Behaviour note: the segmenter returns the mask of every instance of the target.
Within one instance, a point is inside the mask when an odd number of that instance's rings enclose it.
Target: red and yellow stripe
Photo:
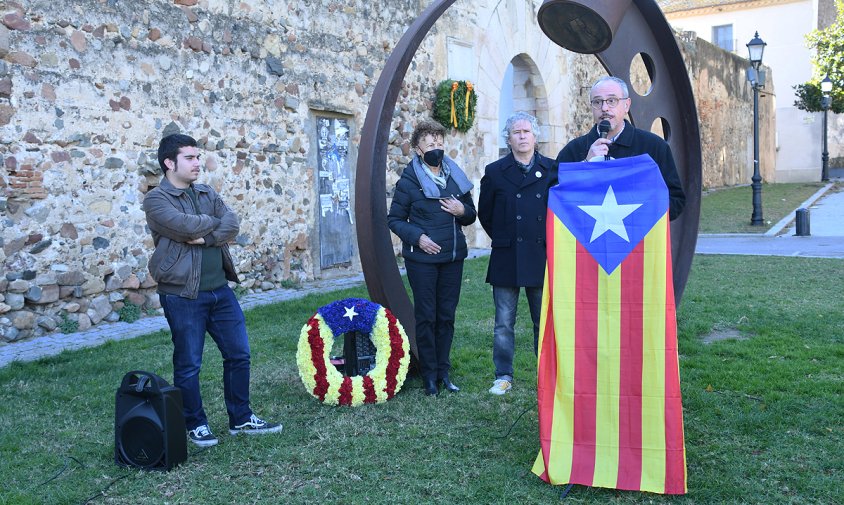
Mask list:
[[[660,219],[651,231],[612,274],[607,274],[549,209],[547,224],[548,260],[543,298],[538,375],[540,450],[532,471],[549,483],[582,485],[670,494],[686,493],[686,473],[673,289],[671,277],[670,233],[667,214]]]

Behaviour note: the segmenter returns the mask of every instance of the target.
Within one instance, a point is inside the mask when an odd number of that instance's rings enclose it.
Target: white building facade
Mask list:
[[[813,75],[811,60],[812,52],[806,45],[806,35],[819,27],[819,3],[833,3],[833,0],[760,0],[746,1],[724,0],[659,0],[660,4],[670,24],[677,30],[695,32],[698,37],[747,58],[748,54],[746,44],[757,34],[767,44],[762,64],[772,69],[775,95],[762,90],[759,100],[773,100],[776,108],[776,160],[775,179],[765,182],[800,182],[820,180],[822,141],[822,113],[812,113],[800,110],[794,105],[795,99],[794,86],[809,81]]]

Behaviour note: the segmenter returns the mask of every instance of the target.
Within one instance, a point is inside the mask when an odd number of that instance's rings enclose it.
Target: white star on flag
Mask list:
[[[593,242],[599,237],[610,230],[629,243],[628,235],[623,220],[643,204],[627,204],[619,205],[616,199],[612,186],[609,186],[601,205],[579,205],[578,207],[596,220],[590,241]]]
[[[352,307],[346,307],[345,309],[345,313],[343,317],[347,317],[352,321],[355,316],[359,314],[355,312],[353,305]]]

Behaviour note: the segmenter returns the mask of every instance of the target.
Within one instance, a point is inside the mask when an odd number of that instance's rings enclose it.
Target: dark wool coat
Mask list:
[[[633,127],[630,123],[625,120],[625,126],[620,135],[609,148],[609,155],[617,159],[636,156],[643,154],[649,154],[659,167],[669,192],[669,220],[675,220],[682,212],[685,205],[685,196],[672,154],[669,145],[660,137],[650,132]],[[599,137],[596,126],[586,134],[571,141],[561,150],[557,158],[557,162],[580,162],[585,160],[590,147]]]
[[[478,208],[478,217],[482,226],[491,239],[491,252],[486,282],[496,286],[509,287],[543,287],[546,255],[545,233],[548,189],[557,183],[557,162],[538,153],[537,159],[527,174],[523,174],[517,165],[512,152],[503,158],[486,166],[485,174],[481,180]]]
[[[449,177],[446,188],[441,190],[441,197],[454,196],[464,204],[464,215],[458,218],[441,209],[440,200],[425,196],[411,164],[408,164],[396,184],[392,201],[388,214],[388,227],[403,241],[402,256],[407,259],[425,263],[442,263],[466,259],[468,253],[466,241],[462,228],[473,223],[477,215],[470,192],[461,193],[453,179]],[[423,233],[441,247],[441,251],[434,255],[425,253],[418,247],[419,239]]]

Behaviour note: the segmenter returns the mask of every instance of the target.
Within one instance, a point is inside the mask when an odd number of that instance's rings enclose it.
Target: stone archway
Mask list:
[[[520,111],[526,112],[537,118],[542,130],[536,133],[539,139],[538,150],[544,154],[549,156],[548,146],[550,142],[549,135],[550,131],[547,127],[549,119],[546,90],[537,66],[529,55],[523,53],[514,57],[508,66],[502,84],[499,105],[499,134],[502,132],[506,120],[512,113]],[[507,154],[508,150],[503,138],[499,135],[499,155],[502,156]]]
[[[491,9],[479,13],[476,40],[478,68],[476,92],[478,93],[477,130],[482,137],[483,150],[478,154],[482,159],[491,161],[499,158],[499,149],[501,105],[505,75],[509,66],[513,65],[513,77],[514,99],[519,86],[525,90],[525,108],[516,110],[526,110],[538,118],[541,129],[540,151],[547,156],[554,157],[573,134],[581,129],[573,118],[577,118],[578,88],[571,84],[572,74],[578,77],[585,73],[584,66],[600,67],[594,61],[563,50],[542,34],[537,18],[539,3],[529,0],[509,0],[496,3]]]

